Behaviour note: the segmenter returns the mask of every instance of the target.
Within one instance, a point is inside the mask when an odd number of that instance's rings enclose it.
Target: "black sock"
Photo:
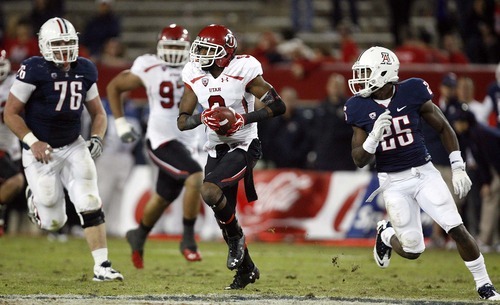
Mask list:
[[[249,252],[248,247],[245,247],[245,255],[242,263],[240,267],[242,270],[246,272],[251,271],[254,269],[255,265],[250,256]]]
[[[194,227],[196,221],[196,217],[195,219],[189,219],[183,218],[183,239],[182,237],[183,243],[184,243],[188,246],[192,246],[195,245],[195,241],[194,234],[195,236]]]
[[[221,225],[226,231],[228,237],[241,236],[242,232],[237,219],[235,215],[235,211],[234,208],[227,204],[221,209],[222,210],[214,211],[214,213]]]
[[[138,228],[139,232],[145,237],[149,234],[153,227],[149,227],[145,225],[144,224],[142,220],[141,221]]]

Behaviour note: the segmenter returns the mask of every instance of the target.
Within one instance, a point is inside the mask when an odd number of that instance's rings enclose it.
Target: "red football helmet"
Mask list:
[[[184,28],[176,24],[171,24],[163,29],[159,34],[158,38],[157,51],[157,55],[163,60],[167,63],[172,66],[181,66],[185,64],[189,59],[189,55],[190,39],[188,31]]]
[[[231,31],[224,26],[215,24],[211,24],[201,30],[195,40],[194,40],[190,50],[190,60],[198,65],[202,68],[207,68],[211,66],[215,63],[217,66],[222,68],[227,66],[234,57],[237,47],[237,40]]]

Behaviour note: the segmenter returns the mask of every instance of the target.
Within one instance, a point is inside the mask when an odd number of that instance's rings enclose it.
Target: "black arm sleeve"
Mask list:
[[[241,115],[244,117],[245,123],[245,124],[249,124],[254,122],[258,122],[266,119],[272,117],[272,113],[269,113],[267,109],[267,107],[265,107],[255,111],[245,114]]]
[[[186,130],[195,128],[196,127],[201,124],[201,114],[189,115],[189,114],[184,112],[179,115],[179,117],[183,115],[187,115],[190,116],[186,119],[185,124],[185,128]]]
[[[261,99],[262,102],[268,107],[272,110],[273,117],[284,114],[286,110],[286,106],[279,95],[274,88],[271,88]]]
[[[260,100],[267,106],[263,108],[243,115],[246,124],[257,122],[270,118],[281,115],[286,111],[286,107],[283,101],[274,88],[271,88]]]

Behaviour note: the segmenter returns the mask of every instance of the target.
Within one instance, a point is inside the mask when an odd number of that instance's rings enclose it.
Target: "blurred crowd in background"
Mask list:
[[[380,0],[378,4],[388,6],[388,30],[391,34],[392,44],[385,47],[393,48],[403,67],[406,63],[472,64],[499,64],[500,60],[500,0],[446,0],[426,1],[432,5],[415,11],[416,0]],[[308,104],[300,100],[297,90],[290,86],[282,88],[280,94],[287,105],[287,112],[283,116],[261,123],[259,130],[264,156],[258,168],[289,168],[320,171],[357,171],[351,157],[352,130],[344,121],[343,105],[350,95],[345,77],[339,73],[332,73],[326,83],[323,99]],[[500,133],[498,121],[498,110],[500,98],[500,64],[496,72],[496,80],[489,85],[487,92],[475,92],[474,83],[470,77],[444,74],[439,88],[433,88],[441,99],[436,101],[450,121],[458,121],[450,109],[451,105],[461,110],[466,105],[473,118],[461,118],[470,124],[465,128],[456,126],[473,183],[473,190],[464,201],[456,201],[471,233],[477,237],[483,252],[500,251],[499,237],[500,165],[495,162],[477,162],[479,158],[489,160],[481,150],[482,146],[474,141],[477,123],[485,127],[491,136],[490,147],[496,156],[500,156]],[[252,45],[243,41],[237,53],[254,55],[263,65],[265,71],[274,65],[288,64],[294,76],[300,79],[326,63],[341,63],[352,64],[365,47],[356,40],[356,34],[366,30],[360,22],[360,13],[357,0],[331,0],[329,31],[338,35],[339,39],[329,47],[309,45],[301,39],[301,35],[314,32],[315,9],[313,0],[290,0],[290,26],[279,30],[271,29],[260,33],[256,43]],[[122,68],[130,67],[133,59],[127,56],[127,47],[122,41],[124,17],[114,10],[117,0],[96,0],[94,13],[77,28],[80,33],[80,56],[88,57],[99,65]],[[33,0],[29,15],[7,16],[2,8],[12,2],[3,0],[0,9],[0,49],[5,49],[14,69],[26,58],[39,55],[36,33],[42,24],[51,17],[62,16],[72,20],[71,9],[65,0]],[[148,164],[142,149],[144,144],[141,140],[133,146],[123,147],[120,141],[109,140],[105,150],[114,154],[123,153],[129,156],[129,164]],[[15,204],[9,205],[7,213],[12,215],[9,231],[20,232],[31,225],[18,219],[24,211],[24,195],[20,195]],[[138,129],[145,130],[148,112],[147,103],[127,103],[127,116],[135,119]],[[435,164],[449,168],[449,161],[442,147],[434,148],[432,133],[425,135]],[[413,26],[410,22],[412,14],[433,15],[436,19],[431,31],[427,26]],[[433,234],[429,247],[453,247],[437,229]],[[115,181],[122,183],[112,190],[100,189],[103,194],[117,194],[130,172],[130,167],[121,167],[125,172]],[[483,219],[492,218],[487,226],[482,227]],[[151,40],[151,50],[143,51],[154,53],[155,42]],[[69,221],[69,226],[79,224],[76,218]],[[482,100],[476,100],[474,96],[482,96]],[[272,1],[260,0],[271,5]],[[158,30],[167,23],[158,25]],[[191,33],[192,40],[196,33]]]

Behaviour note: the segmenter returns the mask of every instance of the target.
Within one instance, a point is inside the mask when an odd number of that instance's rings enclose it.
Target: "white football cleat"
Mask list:
[[[392,227],[389,221],[382,220],[377,223],[377,231],[376,242],[373,251],[375,261],[377,265],[381,268],[387,268],[389,265],[391,257],[392,248],[384,244],[381,237],[382,232],[388,227]]]
[[[100,266],[94,266],[94,274],[93,281],[112,281],[117,280],[122,281],[124,278],[122,274],[112,268],[111,267],[111,262],[108,260],[103,262]]]
[[[488,283],[480,287],[477,291],[481,299],[489,300],[494,301],[500,301],[500,295],[492,284]]]

